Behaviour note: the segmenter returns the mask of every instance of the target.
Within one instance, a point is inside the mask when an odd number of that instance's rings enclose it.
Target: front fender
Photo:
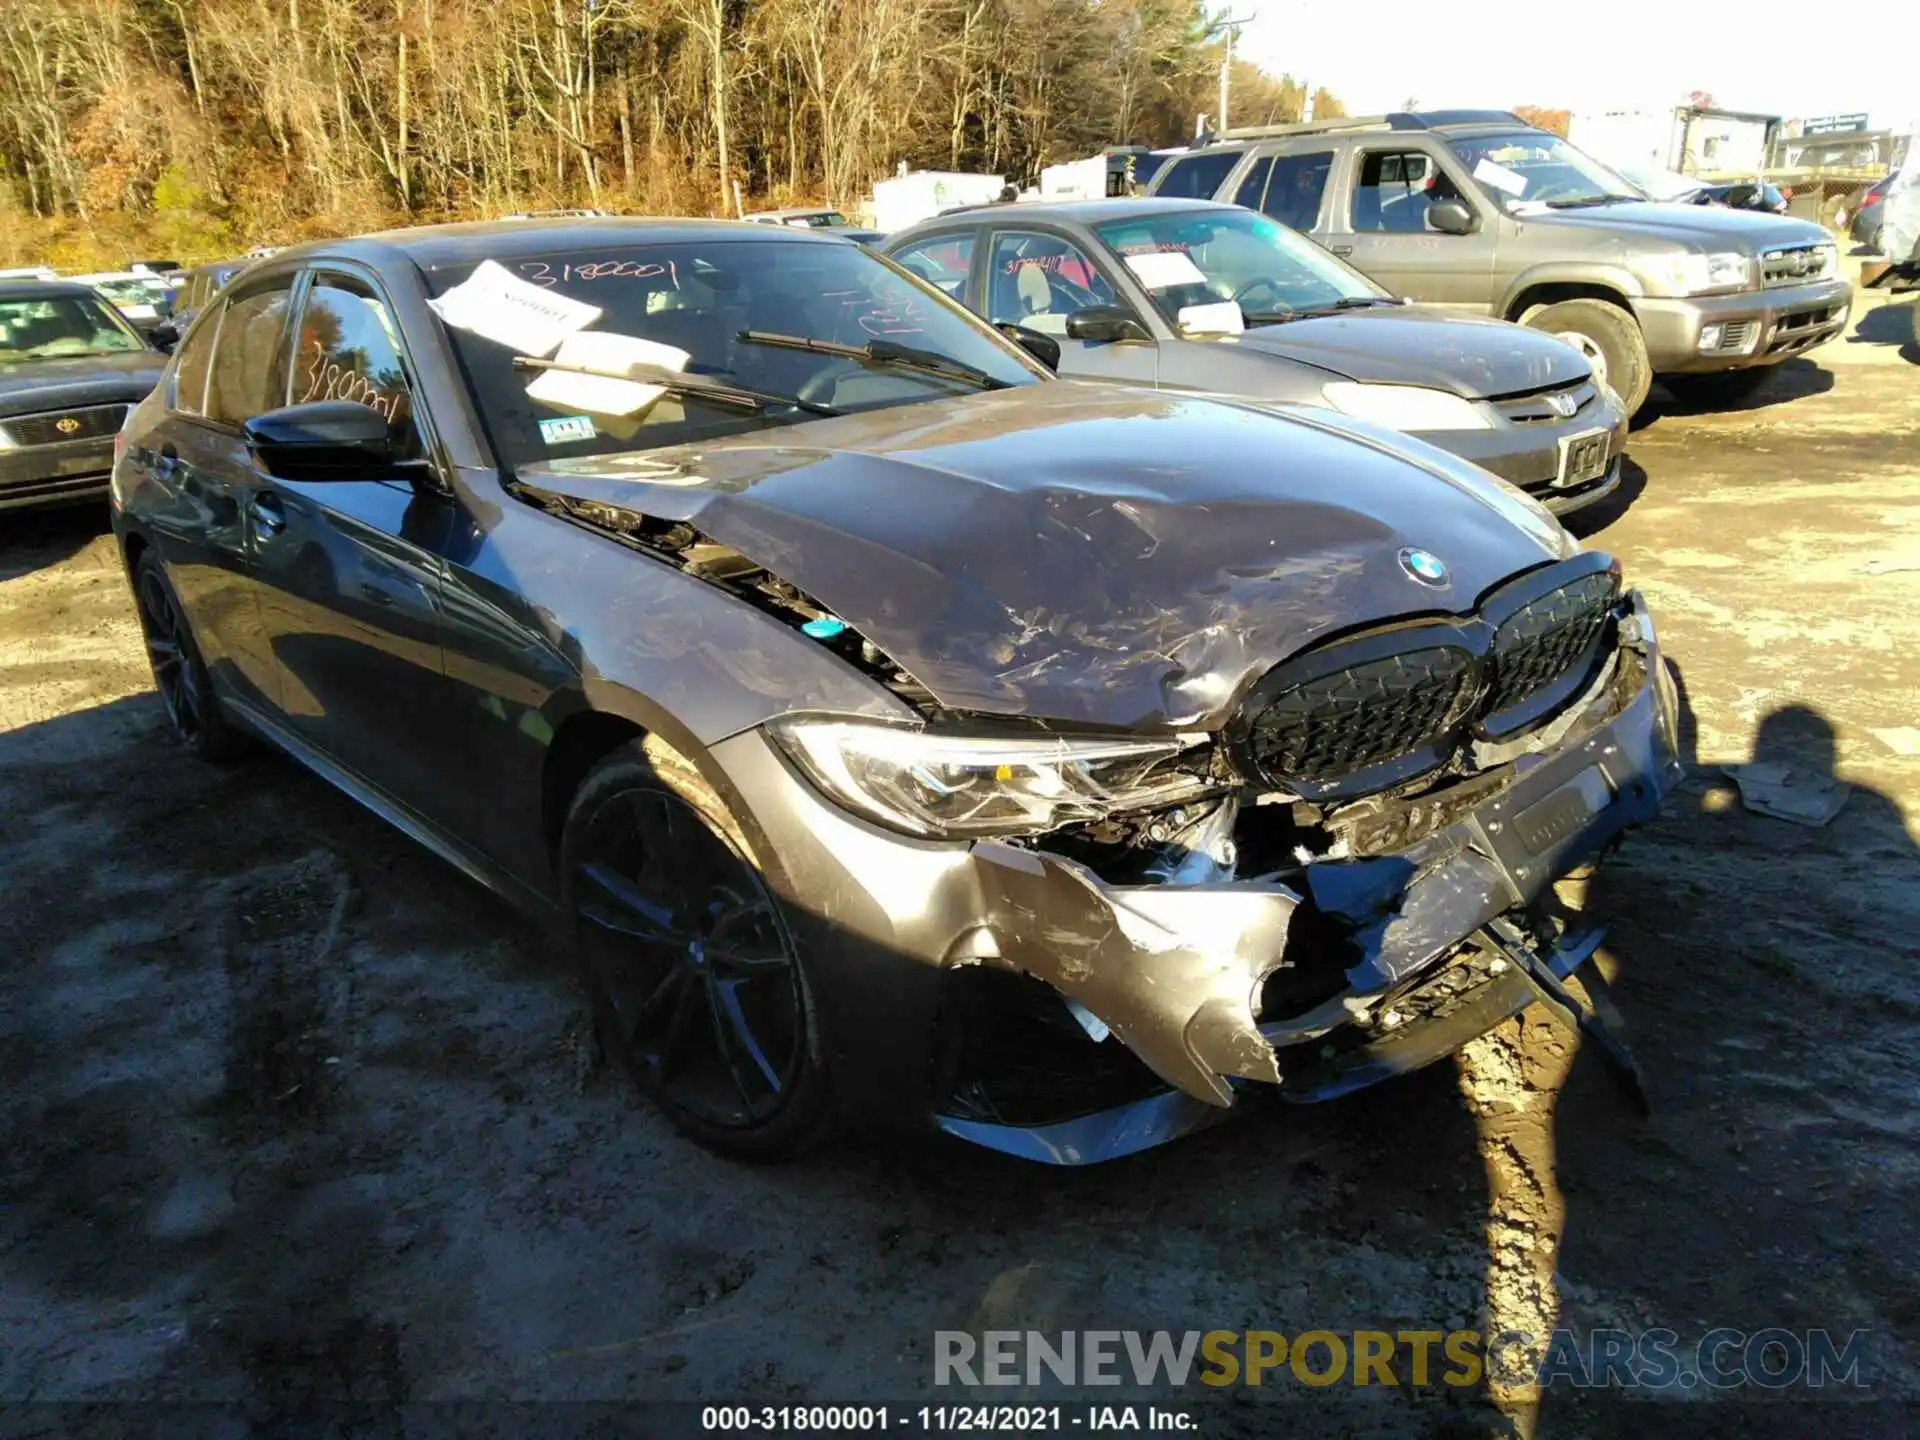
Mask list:
[[[1644,297],[1645,291],[1638,279],[1622,265],[1579,261],[1575,262],[1548,262],[1530,267],[1513,278],[1502,295],[1496,313],[1504,318],[1519,320],[1522,314],[1522,299],[1529,291],[1548,286],[1579,286],[1606,290],[1618,295],[1633,310],[1635,301]],[[1523,308],[1531,308],[1531,301]]]

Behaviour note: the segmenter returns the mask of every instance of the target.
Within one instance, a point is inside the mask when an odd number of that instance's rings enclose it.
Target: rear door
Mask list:
[[[443,547],[453,511],[432,477],[415,387],[392,313],[369,274],[323,266],[313,270],[303,291],[286,403],[344,400],[368,404],[387,416],[396,446],[417,478],[378,476],[332,482],[265,478],[255,504],[256,550],[265,623],[279,666],[283,710],[296,737],[421,814],[434,815],[435,774],[450,701],[443,674],[439,610]]]
[[[1499,218],[1464,175],[1456,161],[1437,147],[1405,134],[1354,143],[1349,152],[1342,205],[1331,207],[1327,247],[1393,293],[1465,313],[1486,314],[1492,309]],[[1474,233],[1459,236],[1435,230],[1426,213],[1441,198],[1461,199],[1480,222]]]

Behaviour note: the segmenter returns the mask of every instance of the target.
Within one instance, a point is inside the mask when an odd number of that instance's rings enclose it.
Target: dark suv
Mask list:
[[[1252,207],[1303,231],[1392,291],[1467,314],[1494,315],[1560,334],[1582,352],[1632,410],[1639,408],[1656,376],[1679,388],[1732,399],[1766,374],[1764,368],[1821,343],[1844,329],[1853,295],[1826,230],[1803,220],[1724,207],[1650,203],[1634,186],[1562,140],[1504,111],[1454,111],[1396,114],[1232,132],[1170,161],[1154,176],[1153,195],[1214,197]]]

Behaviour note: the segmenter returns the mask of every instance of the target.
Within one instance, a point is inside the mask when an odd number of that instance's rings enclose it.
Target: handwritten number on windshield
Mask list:
[[[523,262],[517,267],[530,283],[548,288],[563,282],[588,282],[606,278],[645,279],[667,275],[678,289],[677,269],[673,262],[648,262],[630,259],[608,259],[600,261],[560,264],[557,273],[551,263],[543,261]]]

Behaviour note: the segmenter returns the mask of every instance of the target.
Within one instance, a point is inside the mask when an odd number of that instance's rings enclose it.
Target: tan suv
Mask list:
[[[1627,181],[1564,141],[1504,111],[1405,113],[1239,131],[1170,160],[1154,175],[1150,194],[1206,197],[1243,204],[1299,229],[1393,292],[1466,314],[1498,316],[1558,334],[1586,354],[1595,371],[1637,410],[1657,376],[1674,389],[1729,400],[1752,388],[1770,366],[1836,336],[1846,325],[1853,290],[1838,273],[1835,244],[1825,229],[1804,220],[1721,207],[1653,203]]]

